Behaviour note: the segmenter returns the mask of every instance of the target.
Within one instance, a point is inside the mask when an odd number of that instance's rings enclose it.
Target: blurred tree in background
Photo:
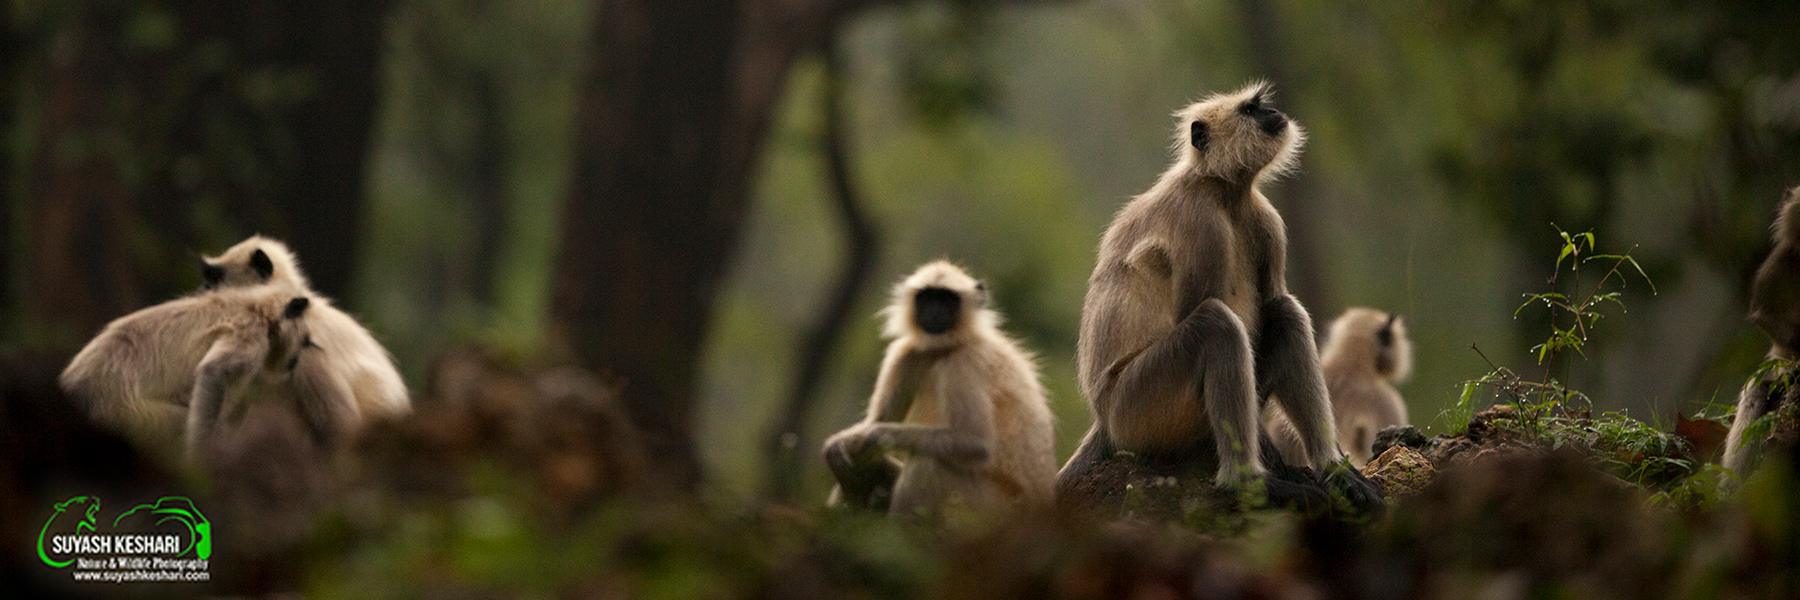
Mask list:
[[[302,257],[315,286],[328,295],[346,295],[359,240],[368,139],[376,101],[375,78],[385,2],[129,2],[96,0],[80,2],[13,2],[12,34],[34,42],[8,66],[21,76],[8,79],[21,118],[13,147],[21,156],[10,164],[20,183],[10,189],[15,217],[13,257],[22,257],[10,283],[19,285],[14,304],[18,333],[58,347],[77,343],[115,316],[196,285],[193,253],[218,249],[256,230],[286,239]]]
[[[1167,166],[1172,111],[1203,94],[1271,78],[1281,105],[1311,132],[1301,174],[1268,190],[1290,224],[1293,284],[1321,326],[1349,305],[1371,305],[1407,316],[1420,358],[1405,392],[1421,424],[1454,401],[1456,384],[1488,370],[1469,344],[1518,369],[1531,365],[1522,341],[1542,331],[1537,313],[1510,318],[1521,293],[1543,291],[1557,226],[1637,248],[1662,294],[1631,290],[1630,310],[1603,324],[1592,354],[1549,367],[1604,406],[1664,414],[1730,398],[1767,345],[1743,319],[1744,282],[1765,250],[1773,205],[1800,173],[1800,12],[1776,2],[1173,0],[1064,2],[397,0],[386,2],[19,0],[0,5],[0,333],[6,344],[70,351],[108,319],[193,288],[192,253],[215,251],[257,230],[289,240],[320,287],[354,309],[395,353],[416,389],[433,357],[449,347],[479,342],[524,360],[574,360],[626,379],[625,400],[680,483],[706,478],[731,494],[757,494],[775,474],[794,469],[779,495],[816,496],[826,481],[811,449],[861,411],[882,348],[874,319],[886,283],[926,260],[948,256],[987,280],[1009,331],[1038,351],[1066,455],[1089,418],[1072,373],[1076,325],[1097,238],[1112,213]],[[845,235],[838,189],[851,181],[878,252]],[[844,268],[860,262],[869,274],[844,294]],[[838,62],[818,59],[830,39]]]

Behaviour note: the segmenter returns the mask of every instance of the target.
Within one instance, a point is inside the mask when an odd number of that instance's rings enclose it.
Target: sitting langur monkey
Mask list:
[[[317,441],[330,444],[343,424],[350,391],[335,380],[309,334],[316,323],[311,299],[298,287],[279,285],[201,293],[150,306],[113,321],[73,359],[58,380],[64,391],[83,405],[94,419],[157,451],[169,451],[179,444],[193,460],[207,448],[223,413],[240,407],[247,398],[288,403],[305,419]]]
[[[828,438],[822,447],[827,463],[840,483],[831,502],[881,510],[885,501],[894,515],[941,514],[947,507],[983,511],[1013,506],[1049,504],[1056,470],[1052,418],[1032,356],[997,328],[999,316],[987,306],[986,288],[950,262],[938,261],[924,265],[896,286],[892,304],[885,309],[885,336],[891,338],[863,421]]]
[[[312,289],[292,252],[282,242],[261,236],[252,236],[216,256],[202,258],[203,289],[228,289],[271,284],[288,284],[304,289],[312,300],[312,340],[324,351],[321,359],[330,371],[345,379],[353,393],[355,417],[352,428],[370,420],[403,414],[411,410],[407,389],[387,350],[351,316]]]
[[[1105,232],[1084,304],[1077,355],[1079,382],[1096,418],[1091,430],[1059,476],[1059,489],[1071,489],[1095,464],[1120,450],[1153,455],[1188,455],[1211,441],[1219,461],[1214,483],[1231,490],[1261,479],[1271,504],[1291,504],[1318,493],[1317,486],[1270,476],[1262,461],[1260,403],[1273,395],[1297,427],[1306,462],[1358,507],[1379,506],[1379,491],[1347,465],[1338,446],[1309,316],[1285,286],[1286,226],[1258,187],[1292,168],[1304,135],[1299,126],[1271,107],[1266,84],[1254,84],[1235,92],[1211,96],[1180,111],[1174,162],[1151,189],[1125,204]]]
[[[1800,287],[1800,186],[1790,190],[1780,208],[1774,224],[1774,248],[1755,274],[1750,293],[1749,319],[1760,327],[1773,341],[1768,358],[1789,361],[1800,360]],[[1748,383],[1741,391],[1727,439],[1721,464],[1741,475],[1747,475],[1746,470],[1754,461],[1760,441],[1743,439],[1749,424],[1800,396],[1792,383],[1797,370],[1789,366],[1770,370],[1759,379]]]
[[[1352,307],[1328,325],[1325,343],[1320,352],[1323,371],[1341,447],[1355,465],[1360,466],[1372,459],[1371,453],[1376,434],[1385,428],[1409,424],[1407,407],[1395,384],[1404,382],[1411,373],[1412,348],[1403,322],[1398,316],[1369,308]],[[1303,462],[1304,450],[1297,432],[1278,407],[1269,407],[1268,432],[1288,462]]]

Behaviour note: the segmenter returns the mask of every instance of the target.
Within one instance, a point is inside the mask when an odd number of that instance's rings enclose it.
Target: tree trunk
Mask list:
[[[476,232],[474,254],[469,276],[471,295],[488,309],[497,306],[498,264],[508,220],[507,206],[506,173],[508,142],[505,123],[506,107],[497,75],[486,69],[471,74],[470,95],[475,106],[476,134],[468,154],[468,187]]]
[[[737,244],[756,161],[793,61],[802,49],[814,48],[847,17],[882,0],[602,0],[597,13],[592,64],[579,92],[572,179],[563,215],[562,246],[555,269],[551,314],[553,334],[584,366],[610,371],[626,379],[625,402],[661,472],[680,488],[691,488],[701,476],[691,425],[698,358],[710,322],[713,298]]]
[[[792,499],[800,490],[801,456],[811,457],[815,454],[801,451],[802,436],[829,359],[859,297],[872,274],[878,250],[878,239],[875,229],[863,212],[850,167],[848,132],[843,109],[845,77],[841,59],[834,43],[828,42],[821,54],[825,62],[825,80],[822,92],[824,120],[822,145],[836,210],[846,237],[846,256],[821,317],[806,334],[798,351],[800,361],[790,393],[779,420],[764,444],[770,470],[770,495],[777,499]]]
[[[21,35],[15,28],[17,26],[12,2],[0,4],[0,135],[9,138],[16,132],[18,100],[23,61]],[[13,310],[15,300],[13,275],[14,253],[13,209],[16,200],[13,188],[15,178],[13,144],[0,144],[0,323],[15,318]],[[14,332],[0,324],[0,340]]]
[[[1302,169],[1283,185],[1277,204],[1287,227],[1289,244],[1287,265],[1291,292],[1312,314],[1317,325],[1330,319],[1339,308],[1325,277],[1321,256],[1325,240],[1320,222],[1323,192],[1310,170]],[[1285,37],[1277,7],[1267,0],[1242,0],[1238,6],[1251,50],[1252,66],[1280,89],[1288,90],[1289,106],[1297,107],[1297,98],[1306,85],[1299,74],[1289,70]]]
[[[305,260],[309,277],[322,293],[347,298],[359,250],[366,204],[364,195],[368,151],[377,100],[378,64],[388,2],[381,0],[321,0],[293,5],[300,14],[289,24],[294,46],[286,57],[295,67],[312,69],[321,85],[312,98],[290,112],[287,121],[295,143],[298,160],[278,204],[283,210],[288,244]]]
[[[272,178],[247,190],[233,190],[228,204],[246,228],[281,238],[298,254],[312,284],[326,296],[347,297],[361,241],[367,157],[378,96],[379,59],[389,0],[324,0],[296,3],[269,0],[195,0],[171,5],[192,46],[222,42],[236,62],[234,76],[263,71],[307,83],[303,96],[280,98],[272,115],[237,96],[220,100],[243,111],[244,117],[232,124],[246,130]],[[238,94],[235,84],[215,93]]]
[[[140,306],[140,284],[129,247],[136,211],[121,170],[118,141],[126,137],[107,101],[126,70],[112,44],[120,37],[123,14],[86,5],[76,9],[69,26],[51,34],[67,51],[45,53],[43,111],[30,171],[28,220],[30,247],[26,260],[27,284],[23,294],[29,321],[45,327],[36,337],[56,345],[71,345],[96,332],[110,319]]]
[[[742,20],[732,0],[607,0],[600,2],[594,33],[594,61],[580,90],[572,181],[564,212],[561,253],[556,266],[552,311],[558,335],[583,365],[609,370],[627,380],[624,394],[629,415],[642,431],[657,471],[678,487],[691,487],[701,476],[691,428],[696,361],[711,312],[711,302],[736,240],[743,216],[748,176],[727,174],[727,148],[743,144],[750,133],[738,116],[738,90],[733,69]]]

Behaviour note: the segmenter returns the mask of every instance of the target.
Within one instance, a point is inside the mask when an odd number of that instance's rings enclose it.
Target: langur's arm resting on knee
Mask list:
[[[186,437],[189,457],[197,457],[211,438],[228,392],[261,368],[269,348],[267,338],[261,335],[248,334],[240,332],[216,340],[196,369],[196,378],[190,401]]]

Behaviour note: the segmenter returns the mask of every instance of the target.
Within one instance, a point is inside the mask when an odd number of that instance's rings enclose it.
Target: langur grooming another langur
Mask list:
[[[218,255],[202,258],[203,289],[229,289],[272,284],[292,285],[304,289],[313,302],[313,341],[324,350],[320,360],[328,363],[327,369],[351,388],[358,420],[386,418],[409,412],[411,407],[406,386],[386,349],[352,316],[337,308],[327,299],[312,290],[293,253],[282,242],[261,236],[252,236]]]
[[[316,440],[329,445],[343,427],[350,402],[347,387],[337,385],[310,334],[315,322],[312,305],[304,290],[288,285],[271,285],[196,294],[145,308],[113,321],[74,358],[58,379],[63,390],[86,408],[91,417],[153,451],[171,453],[179,446],[191,460],[202,457],[224,413],[239,408],[250,397],[288,403],[306,420]]]

